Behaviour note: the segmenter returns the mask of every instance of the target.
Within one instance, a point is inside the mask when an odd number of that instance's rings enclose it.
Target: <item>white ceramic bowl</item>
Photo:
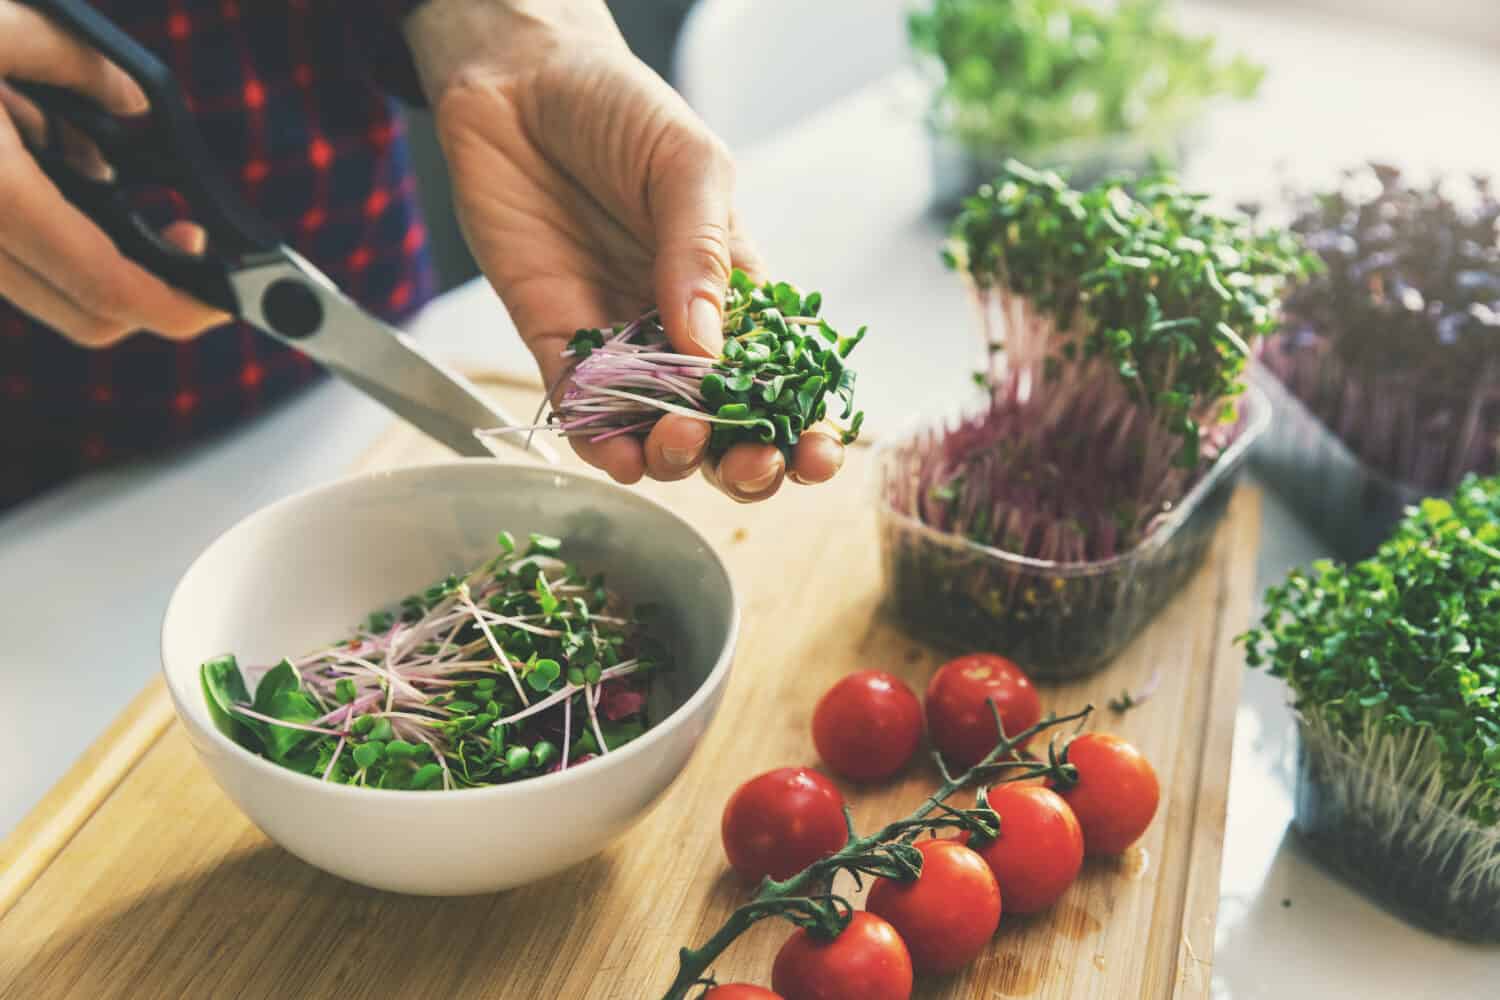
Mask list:
[[[541,878],[591,857],[640,819],[680,773],[718,709],[740,624],[738,606],[727,572],[707,540],[662,505],[600,479],[549,469],[472,459],[354,477],[283,500],[250,516],[219,537],[190,567],[171,598],[162,627],[162,659],[167,684],[191,741],[221,787],[268,836],[305,861],[347,879],[377,888],[426,896],[493,892]],[[608,576],[611,586],[634,600],[661,604],[675,668],[662,674],[675,708],[641,739],[574,769],[491,788],[412,792],[333,785],[280,767],[239,747],[212,725],[199,684],[200,663],[231,651],[245,664],[266,663],[327,644],[372,611],[493,555],[500,529],[521,538],[534,531],[562,537],[568,559]]]

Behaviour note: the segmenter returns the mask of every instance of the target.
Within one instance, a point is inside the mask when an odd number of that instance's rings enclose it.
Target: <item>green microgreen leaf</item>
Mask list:
[[[546,691],[560,676],[561,668],[558,662],[552,659],[541,659],[536,661],[527,675],[527,684],[537,691]]]
[[[1500,643],[1500,481],[1470,477],[1449,500],[1428,499],[1412,509],[1375,556],[1350,566],[1325,560],[1294,572],[1266,593],[1263,621],[1244,636],[1249,663],[1287,681],[1298,712],[1313,739],[1364,760],[1373,781],[1407,784],[1407,794],[1424,796],[1441,787],[1440,802],[1487,827],[1500,822],[1500,753],[1493,752],[1500,734],[1500,667],[1494,657]]]
[[[247,736],[246,726],[232,712],[233,705],[249,705],[251,700],[235,657],[230,654],[204,662],[200,668],[200,680],[210,717],[217,729],[236,742],[245,743]]]

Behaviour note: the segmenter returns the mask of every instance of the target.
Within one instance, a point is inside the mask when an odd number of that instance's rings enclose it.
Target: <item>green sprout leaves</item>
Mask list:
[[[239,742],[245,742],[244,725],[232,712],[233,705],[249,703],[250,697],[244,683],[236,658],[230,654],[204,662],[200,669],[200,681],[210,718],[217,729],[225,735]]]
[[[691,414],[712,424],[708,452],[715,458],[739,443],[773,444],[789,457],[804,432],[821,421],[831,421],[842,439],[851,443],[858,435],[863,416],[854,406],[856,376],[845,360],[866,335],[863,326],[851,335],[841,334],[821,316],[822,296],[816,292],[805,294],[788,282],[755,283],[739,269],[732,274],[723,308],[724,349],[713,361],[673,353],[655,312],[609,334],[599,330],[580,331],[569,344],[569,355],[576,361],[572,384],[551,416],[564,434],[596,438],[621,433],[646,434],[662,412]]]
[[[561,672],[561,668],[557,661],[550,659],[536,660],[527,674],[527,683],[535,691],[547,691],[557,680]]]
[[[863,326],[853,336],[843,337],[818,315],[823,301],[817,292],[805,296],[787,281],[756,286],[738,270],[726,300],[724,320],[726,347],[713,372],[704,377],[702,391],[718,422],[712,434],[710,451],[717,456],[736,442],[772,443],[789,455],[805,430],[828,416],[830,395],[842,403],[840,419],[862,421],[853,404],[855,373],[843,361],[866,334]],[[851,422],[840,431],[850,442],[858,435],[858,423]]]
[[[1388,542],[1371,559],[1348,566],[1326,561],[1296,572],[1266,594],[1266,611],[1260,626],[1245,635],[1249,663],[1287,680],[1299,712],[1338,733],[1360,752],[1381,731],[1424,731],[1435,750],[1448,805],[1484,824],[1500,823],[1500,585],[1500,479],[1469,478],[1450,501],[1431,499],[1412,509]]]
[[[943,80],[933,108],[934,123],[980,153],[1034,154],[1063,144],[1130,134],[1158,139],[1189,121],[1208,98],[1223,94],[1246,99],[1257,91],[1263,70],[1241,58],[1222,59],[1211,38],[1186,36],[1173,25],[1168,0],[1125,0],[1105,6],[1084,0],[932,0],[909,16],[908,27],[912,48],[939,63]]]
[[[513,536],[502,531],[497,539],[499,554],[463,576],[451,576],[401,601],[399,612],[376,612],[352,637],[295,663],[284,659],[262,675],[251,696],[234,656],[219,657],[200,666],[200,683],[213,724],[246,749],[294,771],[332,782],[384,789],[417,790],[475,787],[532,777],[618,747],[647,732],[650,722],[647,704],[654,672],[670,665],[665,648],[598,575],[590,577],[559,557],[565,545],[560,538],[532,533],[522,552]]]
[[[1051,367],[1103,360],[1135,403],[1155,414],[1162,427],[1179,438],[1178,464],[1190,468],[1198,462],[1202,420],[1218,421],[1235,412],[1223,404],[1243,392],[1250,341],[1273,330],[1282,287],[1318,266],[1290,233],[1256,231],[1246,217],[1211,210],[1203,196],[1185,189],[1168,175],[1144,179],[1128,191],[1121,182],[1106,182],[1088,190],[1073,190],[1059,175],[1010,161],[994,184],[983,186],[955,221],[946,259],[983,289],[1000,286],[1048,311],[1072,342],[1056,351]]]

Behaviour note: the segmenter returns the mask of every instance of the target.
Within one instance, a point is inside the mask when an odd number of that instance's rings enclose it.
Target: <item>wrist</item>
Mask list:
[[[515,76],[539,64],[563,47],[625,46],[604,0],[428,0],[416,6],[403,27],[424,91],[434,108],[455,80],[473,71],[492,76]]]

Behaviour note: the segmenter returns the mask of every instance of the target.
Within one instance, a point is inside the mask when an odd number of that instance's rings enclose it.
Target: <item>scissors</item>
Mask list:
[[[102,53],[136,81],[150,99],[150,113],[139,120],[122,121],[72,91],[28,81],[7,81],[54,121],[64,121],[94,142],[115,171],[110,181],[90,179],[65,162],[58,127],[49,127],[47,147],[31,149],[39,164],[59,191],[110,236],[122,254],[169,284],[298,350],[459,455],[489,457],[491,449],[474,435],[477,429],[518,426],[517,422],[458,375],[428,356],[406,335],[368,313],[341,292],[332,280],[283,242],[271,226],[240,198],[222,175],[193,122],[177,82],[162,62],[82,0],[21,0]],[[184,198],[194,219],[208,234],[206,253],[190,255],[161,239],[130,204],[130,193],[165,186]],[[506,440],[555,464],[558,454],[546,444],[524,435],[502,435]]]

